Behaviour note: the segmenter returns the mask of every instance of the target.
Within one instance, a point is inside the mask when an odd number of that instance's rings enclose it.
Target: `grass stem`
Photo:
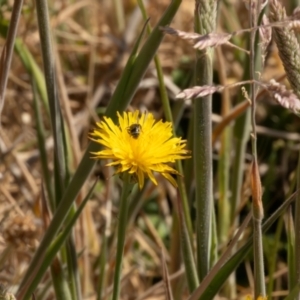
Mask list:
[[[194,149],[193,154],[195,169],[196,197],[196,205],[197,217],[196,221],[197,235],[197,255],[198,273],[200,281],[207,275],[210,265],[211,218],[213,198],[212,197],[212,118],[212,97],[210,95],[202,98],[195,99],[194,104]],[[206,34],[214,31],[216,19],[216,1],[212,0],[207,1],[201,0],[195,1],[195,32],[202,34]],[[195,84],[200,86],[212,84],[213,72],[213,50],[209,49],[205,51],[197,51],[197,55],[195,69]]]
[[[125,239],[127,219],[129,203],[129,198],[133,186],[130,182],[131,175],[125,172],[123,180],[123,187],[121,196],[120,201],[118,221],[117,245],[116,262],[115,267],[113,293],[112,300],[119,300],[120,288],[121,271],[122,267],[123,255]]]

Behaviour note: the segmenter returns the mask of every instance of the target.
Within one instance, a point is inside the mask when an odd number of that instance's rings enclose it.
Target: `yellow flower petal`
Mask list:
[[[185,149],[186,145],[186,141],[180,138],[172,137],[172,125],[170,122],[156,121],[151,113],[141,113],[138,110],[134,112],[125,112],[121,115],[118,111],[117,113],[119,125],[115,125],[110,118],[104,117],[103,121],[97,123],[98,128],[93,131],[90,135],[91,140],[104,146],[104,150],[93,152],[93,158],[100,159],[109,159],[113,161],[107,164],[110,166],[114,165],[118,167],[116,173],[121,173],[127,171],[135,176],[141,189],[144,185],[145,177],[149,177],[152,182],[157,185],[153,172],[159,172],[176,187],[176,181],[170,174],[180,175],[177,171],[167,164],[176,162],[176,160],[189,158],[189,151]]]

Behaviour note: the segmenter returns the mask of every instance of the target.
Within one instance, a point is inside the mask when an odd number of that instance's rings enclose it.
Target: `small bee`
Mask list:
[[[141,132],[142,128],[143,127],[139,124],[137,123],[133,123],[135,124],[130,125],[127,129],[128,134],[135,139],[137,139],[139,136]]]

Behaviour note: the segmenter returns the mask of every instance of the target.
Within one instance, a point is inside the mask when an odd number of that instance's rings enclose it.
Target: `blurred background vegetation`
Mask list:
[[[44,186],[52,182],[54,166],[54,144],[43,72],[43,62],[35,2],[25,0],[22,8],[1,116],[0,139],[1,154],[0,165],[0,211],[1,215],[0,238],[0,280],[4,291],[16,292],[55,211],[49,202],[51,188]],[[67,182],[74,175],[89,143],[88,134],[104,114],[144,24],[139,6],[135,0],[53,0],[48,3],[58,94],[66,130],[65,146],[68,173]],[[177,192],[169,183],[159,177],[159,185],[155,186],[149,182],[142,191],[135,190],[129,211],[123,263],[120,299],[166,299],[161,258],[163,250],[175,299],[189,299],[181,256],[177,215]],[[92,195],[73,229],[72,240],[80,289],[78,299],[109,299],[112,289],[112,279],[115,262],[116,230],[121,180],[100,161],[89,176],[76,201],[78,206],[99,177]],[[300,142],[300,118],[279,106],[264,93],[259,93],[257,100],[257,151],[263,190],[264,215],[266,219],[282,204],[295,189],[296,179],[295,174]],[[236,115],[226,126],[229,136],[226,150],[222,138],[217,138],[213,145],[213,191],[217,245],[215,260],[223,252],[240,223],[251,208],[250,166],[251,158],[250,133],[245,138],[247,142],[243,166],[242,187],[239,193],[240,203],[235,207],[231,204],[232,190],[235,181],[234,172],[236,132],[233,128]],[[177,134],[188,140],[193,106],[192,100],[179,100],[174,97],[183,89],[194,85],[195,51],[189,43],[166,34],[157,52],[161,65]],[[267,288],[270,299],[284,299],[288,292],[288,242],[289,219],[287,215],[277,220],[264,235],[263,239],[267,287],[272,277],[272,284]],[[225,85],[243,80],[247,54],[224,44],[215,50],[213,68],[213,83]],[[165,119],[155,65],[151,62],[135,93],[127,110],[151,111],[157,119]],[[236,270],[218,293],[217,299],[242,299],[253,292],[252,253],[236,266]],[[218,2],[216,32],[232,32],[248,27],[248,12],[242,0]],[[240,87],[213,96],[213,129],[228,115],[241,99]],[[289,86],[275,43],[271,43],[268,47],[265,65],[261,71],[261,81],[266,82],[273,78]],[[189,32],[194,32],[194,0],[183,0],[171,24],[173,28]],[[74,299],[74,295],[60,298],[53,288],[50,272],[46,272],[39,280],[33,299]],[[14,1],[0,0],[0,45],[3,52],[12,15]],[[171,2],[167,0],[144,1],[150,25],[155,26]],[[195,214],[193,172],[184,174],[190,207],[191,220],[194,226]],[[220,184],[223,168],[219,160],[224,150],[227,154],[222,161],[228,165],[226,194]],[[57,256],[63,273],[67,273],[68,252],[67,247]],[[247,49],[249,36],[244,34],[234,37],[232,43]],[[41,127],[46,158],[46,172],[50,178],[45,179],[42,148],[37,137]],[[282,1],[289,15],[297,5],[297,1]],[[225,197],[228,207],[235,214],[225,213],[219,203],[221,197]],[[251,229],[245,231],[239,242],[240,245],[249,238]],[[185,160],[182,168],[190,170]]]

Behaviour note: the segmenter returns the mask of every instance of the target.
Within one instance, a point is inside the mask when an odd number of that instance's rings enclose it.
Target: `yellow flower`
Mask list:
[[[105,149],[98,152],[93,152],[94,158],[99,159],[111,159],[113,162],[107,164],[107,166],[118,166],[117,173],[125,172],[125,171],[137,178],[140,188],[143,188],[145,177],[149,177],[153,183],[158,184],[152,172],[159,172],[175,186],[177,186],[175,179],[170,174],[180,175],[178,172],[167,164],[176,162],[174,160],[190,158],[189,151],[184,149],[186,145],[186,141],[180,138],[172,137],[172,125],[170,122],[156,121],[151,113],[142,113],[139,118],[139,111],[133,112],[124,112],[122,116],[117,112],[119,123],[117,126],[109,117],[104,117],[104,121],[97,123],[98,128],[91,133],[91,139],[96,142],[105,146]]]

